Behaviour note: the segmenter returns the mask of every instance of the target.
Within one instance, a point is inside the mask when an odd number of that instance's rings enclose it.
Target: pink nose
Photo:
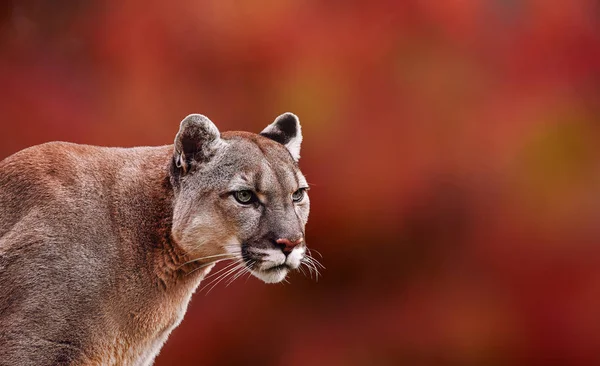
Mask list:
[[[279,244],[282,250],[285,254],[289,254],[295,247],[301,243],[302,243],[303,239],[301,237],[300,239],[293,241],[292,241],[288,239],[280,239],[276,240],[276,243]]]

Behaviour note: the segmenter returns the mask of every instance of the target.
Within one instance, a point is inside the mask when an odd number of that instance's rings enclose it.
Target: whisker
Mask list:
[[[246,269],[245,265],[244,267],[240,267],[236,268],[238,269],[226,282],[225,288],[226,287],[227,287],[233,283],[239,276],[244,274],[246,270]]]
[[[227,287],[232,283],[238,278],[243,275],[247,272],[249,272],[248,265],[250,264],[247,264],[242,267],[242,268],[236,275],[232,276],[232,278],[227,282],[226,287]]]
[[[322,269],[326,269],[320,262],[313,257],[309,255],[305,257],[307,258],[318,266],[322,268]]]
[[[210,274],[211,275],[206,276],[204,280],[206,281],[207,280],[216,276],[236,264],[239,261],[235,261],[228,264],[219,270]]]
[[[316,277],[317,277],[316,279],[318,280],[318,276],[321,276],[321,274],[318,268],[312,260],[310,260],[309,263],[311,263],[312,266],[316,273]]]
[[[302,267],[303,266],[299,266],[298,269],[306,278],[307,276],[305,272]]]
[[[323,258],[323,256],[318,250],[314,249],[309,249],[307,246],[307,250],[310,256],[312,257],[312,251],[316,252],[321,258],[322,260]]]
[[[179,269],[184,266],[191,263],[206,259],[214,258],[219,257],[227,256],[231,256],[234,254],[230,253],[226,253],[224,254],[220,254],[203,257],[194,259],[184,263],[180,265],[177,269]]]
[[[311,264],[313,267],[313,268],[317,274],[317,275],[321,276],[322,275],[320,271],[317,266],[316,266],[314,262],[311,262]]]
[[[209,286],[228,274],[230,270],[235,269],[237,264],[240,262],[238,261],[231,263],[219,271],[219,272],[223,272],[214,278],[210,281],[203,287],[201,288],[199,292],[200,292]]]
[[[242,274],[243,274],[246,268],[245,262],[243,266],[241,266],[241,265],[237,267],[237,269],[230,277],[227,281],[225,287],[227,287],[238,277]]]
[[[228,276],[234,273],[238,270],[243,266],[246,265],[242,262],[238,262],[238,266],[235,267],[231,269],[221,276],[220,276],[219,280],[215,282],[205,295],[205,296],[216,286]]]
[[[316,276],[315,280],[318,281],[318,278],[321,274],[316,265],[315,264],[314,259],[308,256],[307,255],[304,259],[306,262],[307,263],[312,267],[316,274]]]
[[[309,271],[310,278],[313,279],[313,271],[312,267],[308,264],[308,262],[303,259],[301,262],[301,265],[307,266],[306,267]]]
[[[247,273],[248,275],[245,281],[246,284],[248,280],[252,275],[251,271],[256,263],[254,260],[248,267],[248,271]]]
[[[198,270],[208,266],[214,264],[220,260],[216,260],[218,261],[213,261],[202,265],[196,268],[195,268],[191,271],[184,275],[186,275],[187,276]]]

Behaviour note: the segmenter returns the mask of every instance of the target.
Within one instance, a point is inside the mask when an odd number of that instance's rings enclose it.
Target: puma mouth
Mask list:
[[[298,254],[285,256],[279,249],[266,249],[252,248],[248,246],[242,246],[242,256],[250,272],[257,278],[266,283],[275,283],[283,281],[289,273],[299,267],[301,258],[304,252],[299,250]]]
[[[292,268],[288,265],[285,263],[282,264],[273,266],[262,271],[266,272],[270,272],[282,270],[291,270]]]

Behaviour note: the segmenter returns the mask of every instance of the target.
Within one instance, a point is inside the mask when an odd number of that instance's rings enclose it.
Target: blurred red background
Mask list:
[[[237,1],[34,1],[2,2],[0,19],[0,159],[33,144],[54,140],[113,146],[158,145],[171,143],[182,118],[192,112],[207,114],[222,130],[260,131],[280,113],[291,110],[301,118],[304,135],[301,165],[311,184],[312,211],[307,230],[307,243],[321,252],[326,269],[318,283],[295,273],[288,284],[266,285],[253,278],[195,294],[183,323],[173,332],[155,365],[600,365],[600,144],[600,2],[593,0],[301,1],[297,0]]]

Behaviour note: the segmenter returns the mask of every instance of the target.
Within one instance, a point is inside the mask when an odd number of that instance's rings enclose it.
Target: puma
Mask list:
[[[302,138],[300,122],[294,114],[284,113],[259,134],[244,132],[220,132],[206,116],[192,114],[182,121],[173,145],[157,147],[111,148],[52,142],[22,150],[0,162],[0,365],[151,365],[170,333],[181,322],[193,292],[217,262],[224,260],[233,261],[222,270],[228,281],[248,272],[267,283],[283,281],[289,272],[305,265],[315,271],[317,262],[310,256],[304,238],[309,211],[308,184],[297,166]]]

